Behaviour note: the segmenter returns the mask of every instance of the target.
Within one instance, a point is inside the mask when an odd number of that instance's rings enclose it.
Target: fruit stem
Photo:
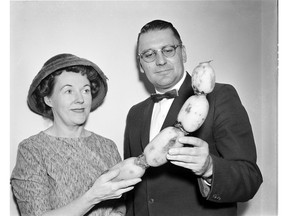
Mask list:
[[[185,134],[183,135],[187,135],[190,133],[188,132],[184,129],[182,124],[180,123],[182,122],[175,121],[177,122],[173,125],[176,129],[177,128],[183,132]]]
[[[214,60],[209,60],[207,61],[201,62],[198,64],[208,63],[208,64]]]
[[[194,90],[194,94],[199,96],[200,95],[205,95],[205,96],[207,95],[203,92],[204,91],[200,92],[195,89],[192,90]]]
[[[146,158],[143,152],[142,154],[137,157],[135,161],[136,165],[137,165],[143,168],[143,169],[147,169],[149,166],[149,165],[146,160]]]

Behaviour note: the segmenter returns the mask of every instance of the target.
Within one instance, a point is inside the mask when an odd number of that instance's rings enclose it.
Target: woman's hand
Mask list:
[[[71,202],[65,206],[60,207],[60,208],[45,212],[42,216],[74,216],[84,215],[92,209],[94,205],[106,200],[121,198],[122,194],[131,190],[132,190],[134,185],[142,180],[138,178],[128,180],[118,181],[112,181],[119,173],[119,169],[111,171],[101,175],[94,183],[92,187],[84,194]],[[123,211],[119,210],[119,212],[115,212],[111,215],[125,215],[125,208]]]
[[[105,200],[115,199],[119,198],[125,193],[133,189],[135,184],[139,183],[142,179],[138,178],[126,180],[116,181],[111,181],[119,174],[120,170],[116,169],[103,174],[98,178],[90,189],[87,193],[89,193],[89,196],[94,204],[96,204]]]

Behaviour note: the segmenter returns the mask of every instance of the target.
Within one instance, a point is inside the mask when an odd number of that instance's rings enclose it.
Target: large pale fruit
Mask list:
[[[141,178],[144,174],[147,167],[148,167],[146,163],[145,164],[145,159],[143,155],[138,156],[140,157],[131,157],[124,160],[120,162],[108,170],[106,171],[116,170],[114,169],[119,169],[120,171],[117,177],[113,179],[113,181],[128,180],[126,179]]]
[[[196,95],[197,94],[207,94],[213,91],[215,84],[215,72],[211,65],[210,64],[211,61],[209,61],[200,63],[199,64],[193,71],[191,75],[192,87]]]
[[[207,116],[209,109],[209,105],[208,100],[207,100],[205,95],[199,94],[201,95],[194,95],[189,97],[183,105],[177,117],[177,121],[181,124],[185,131],[189,132],[193,132],[200,128]]]
[[[137,157],[131,157],[124,160],[120,162],[105,172],[117,169],[121,170],[120,171],[117,177],[114,178],[113,181],[117,181],[130,179],[135,178],[141,178],[144,174],[146,170],[149,166],[156,167],[163,165],[167,162],[166,156],[168,151],[171,147],[181,147],[184,145],[177,141],[177,137],[184,136],[184,132],[182,132],[179,128],[171,127],[167,127],[160,132],[145,148],[142,154]]]
[[[171,126],[162,130],[145,148],[143,153],[145,156],[146,161],[148,165],[153,167],[157,167],[166,163],[167,161],[166,154],[167,156],[168,150],[172,147],[181,147],[184,145],[180,143],[179,143],[177,139],[179,137],[184,136],[184,132],[177,128]]]

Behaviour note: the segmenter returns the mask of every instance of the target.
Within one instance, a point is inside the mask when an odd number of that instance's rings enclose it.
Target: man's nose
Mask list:
[[[165,65],[167,63],[167,59],[166,58],[163,54],[161,50],[159,50],[158,52],[157,50],[156,57],[156,65]]]

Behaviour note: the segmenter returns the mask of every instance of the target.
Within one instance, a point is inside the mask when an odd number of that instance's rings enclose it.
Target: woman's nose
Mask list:
[[[84,98],[81,92],[77,92],[75,95],[75,101],[78,103],[83,103],[84,102]]]

